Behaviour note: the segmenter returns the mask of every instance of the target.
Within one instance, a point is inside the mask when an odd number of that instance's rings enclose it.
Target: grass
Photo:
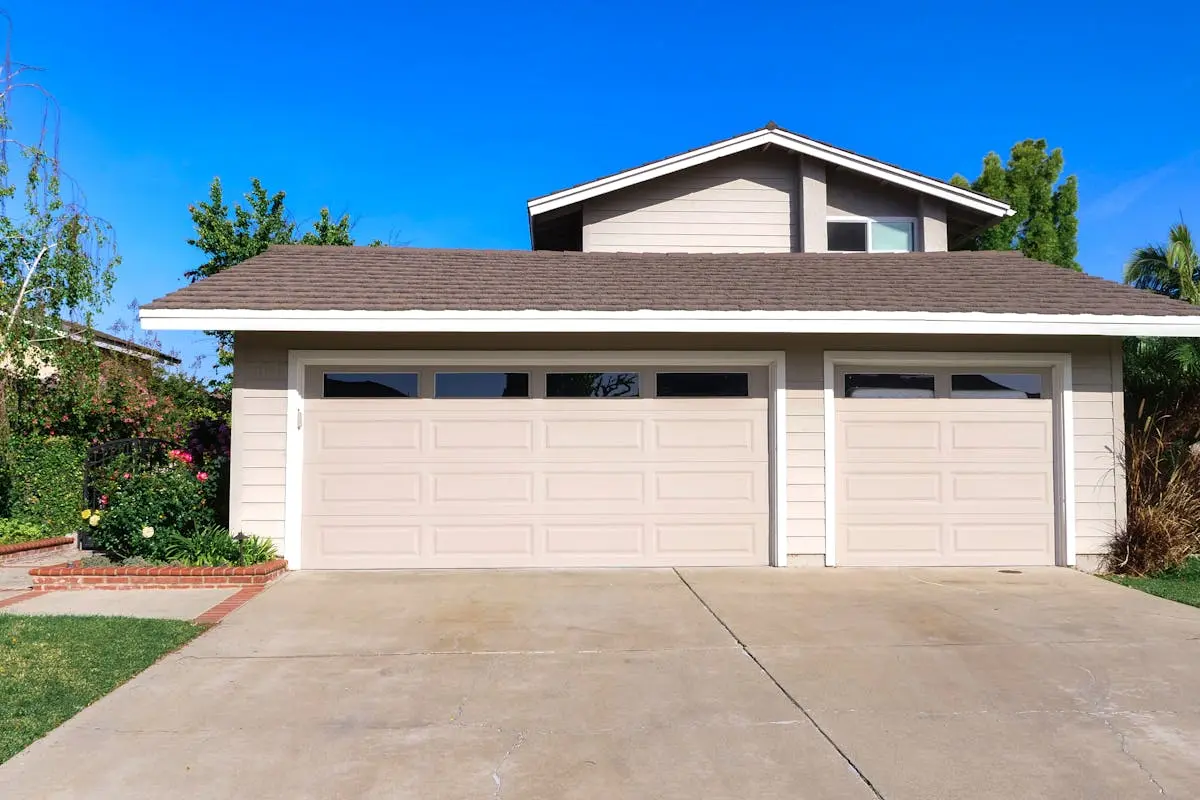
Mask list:
[[[0,764],[101,697],[199,634],[204,628],[185,621],[113,617],[35,616],[0,615]]]
[[[1164,598],[1189,605],[1200,607],[1200,557],[1192,557],[1180,567],[1146,577],[1136,577],[1119,575],[1109,576],[1112,581]]]

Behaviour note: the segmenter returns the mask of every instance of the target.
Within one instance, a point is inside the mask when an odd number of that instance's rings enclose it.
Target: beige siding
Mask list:
[[[499,335],[491,336],[371,334],[238,334],[234,382],[233,487],[231,501],[232,527],[261,535],[281,538],[283,525],[282,493],[286,426],[287,349],[452,349],[765,350],[787,350],[788,550],[796,563],[813,564],[824,551],[823,351],[830,350],[873,350],[1016,352],[1072,352],[1075,369],[1076,480],[1079,564],[1091,566],[1124,514],[1124,484],[1114,456],[1121,443],[1120,343],[1100,338],[1000,337],[993,336],[940,338],[911,336],[844,336],[562,335],[550,341],[536,335]]]
[[[893,217],[917,217],[917,193],[898,188],[843,169],[827,169],[826,181],[827,215],[834,216]]]
[[[287,374],[287,349],[259,346],[254,336],[239,335],[236,340],[232,406],[233,418],[233,434],[231,446],[231,471],[230,526],[232,530],[272,538],[282,553],[283,541]]]
[[[800,189],[801,207],[799,216],[801,228],[801,246],[796,249],[806,252],[828,252],[827,211],[826,163],[812,158],[803,158],[800,165]]]
[[[787,252],[793,250],[792,207],[797,177],[796,157],[779,152],[753,153],[732,156],[583,203],[583,247],[584,251],[665,252]]]
[[[949,249],[948,242],[947,211],[946,202],[926,196],[920,196],[918,204],[918,216],[919,238],[918,249],[924,252],[944,252]]]

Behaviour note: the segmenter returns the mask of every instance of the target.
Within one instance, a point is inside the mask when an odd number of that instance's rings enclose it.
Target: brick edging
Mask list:
[[[6,598],[0,599],[0,608],[4,608],[41,595],[39,592],[31,590]]]
[[[197,625],[214,625],[220,622],[227,616],[255,597],[267,588],[264,584],[244,587],[229,597],[209,609],[192,621]]]
[[[35,590],[71,589],[206,588],[241,587],[267,584],[286,573],[287,562],[284,558],[246,567],[113,566],[95,567],[84,567],[74,563],[32,568],[28,571],[33,580]]]
[[[75,544],[74,536],[61,536],[16,543],[0,544],[0,561],[3,557],[19,554],[23,555],[35,551],[62,547]]]

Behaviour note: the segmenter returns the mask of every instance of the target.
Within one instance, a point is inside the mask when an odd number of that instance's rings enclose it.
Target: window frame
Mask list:
[[[826,220],[827,227],[830,223],[862,223],[865,227],[866,251],[827,250],[832,253],[896,253],[919,252],[918,232],[917,223],[919,218],[907,216],[876,216],[872,217],[856,215],[827,215]],[[881,249],[875,249],[873,245],[872,223],[908,223],[910,230],[910,238],[912,245],[911,250]]]

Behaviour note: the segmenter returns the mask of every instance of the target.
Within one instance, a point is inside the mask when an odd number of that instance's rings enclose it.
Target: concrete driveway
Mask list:
[[[888,571],[725,570],[293,574],[204,636],[84,712],[0,768],[5,798],[336,798],[912,798],[1194,798],[1200,776],[1200,612],[1067,570]]]

